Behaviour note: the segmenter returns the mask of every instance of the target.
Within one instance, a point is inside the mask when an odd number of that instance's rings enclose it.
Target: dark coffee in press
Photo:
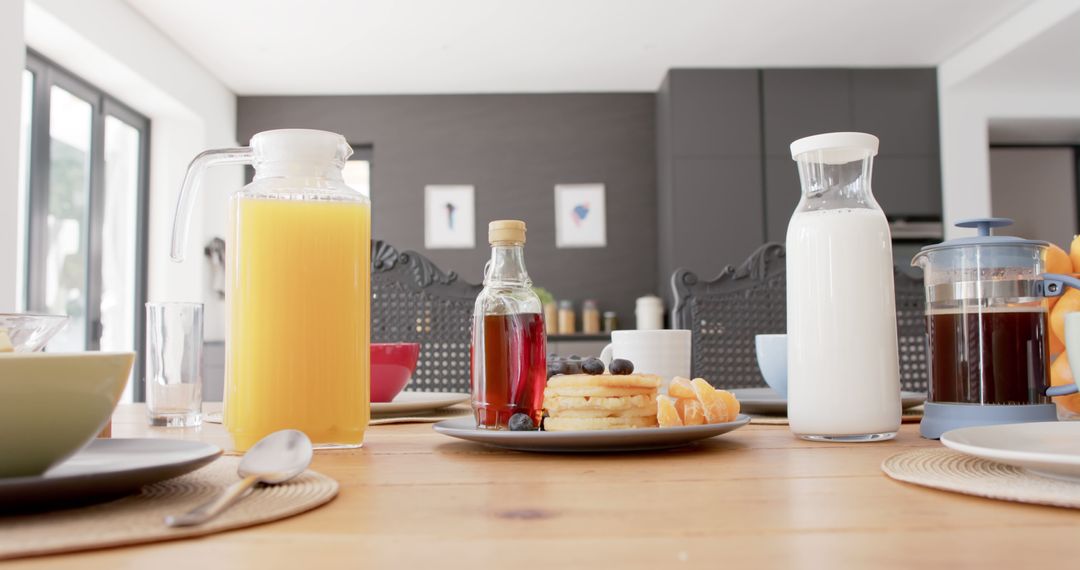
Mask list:
[[[929,401],[940,403],[1002,404],[1032,404],[1049,402],[1043,392],[1049,384],[1049,357],[1047,343],[1048,326],[1046,310],[1010,307],[978,310],[967,309],[963,312],[934,311],[927,316],[928,343],[930,364],[930,386]]]

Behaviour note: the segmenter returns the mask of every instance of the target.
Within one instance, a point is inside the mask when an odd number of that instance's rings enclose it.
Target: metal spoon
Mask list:
[[[310,464],[313,454],[313,448],[310,440],[303,432],[296,430],[281,430],[268,435],[260,440],[247,452],[238,468],[238,475],[243,479],[231,485],[220,495],[182,515],[165,517],[165,522],[169,527],[190,526],[201,524],[215,517],[246,494],[249,489],[258,483],[279,484],[289,480],[304,472]]]

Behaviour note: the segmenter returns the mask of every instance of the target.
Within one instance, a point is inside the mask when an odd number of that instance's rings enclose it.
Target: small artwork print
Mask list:
[[[605,188],[603,184],[565,184],[555,186],[556,246],[561,248],[606,247],[606,223]]]
[[[475,247],[475,228],[474,187],[470,185],[427,185],[425,189],[425,248],[430,249],[470,249]]]

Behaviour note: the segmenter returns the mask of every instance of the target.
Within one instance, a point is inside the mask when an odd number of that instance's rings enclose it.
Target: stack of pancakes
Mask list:
[[[544,422],[544,430],[549,431],[564,431],[618,429],[658,426],[657,413],[657,395],[661,380],[660,376],[642,374],[620,375],[609,375],[570,374],[552,377],[548,382],[545,391],[544,407],[549,415]]]

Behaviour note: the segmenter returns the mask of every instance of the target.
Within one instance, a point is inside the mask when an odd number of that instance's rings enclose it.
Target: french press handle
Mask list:
[[[1048,297],[1057,297],[1064,293],[1066,287],[1071,287],[1076,289],[1080,289],[1080,279],[1068,275],[1047,273],[1042,275],[1041,287],[1043,296]],[[1051,397],[1068,395],[1077,393],[1080,389],[1075,381],[1071,384],[1049,387],[1046,391],[1046,395]],[[1074,360],[1080,364],[1080,355],[1070,355],[1070,365]],[[1066,336],[1068,336],[1068,326],[1066,329]],[[1067,340],[1065,345],[1069,346]]]

